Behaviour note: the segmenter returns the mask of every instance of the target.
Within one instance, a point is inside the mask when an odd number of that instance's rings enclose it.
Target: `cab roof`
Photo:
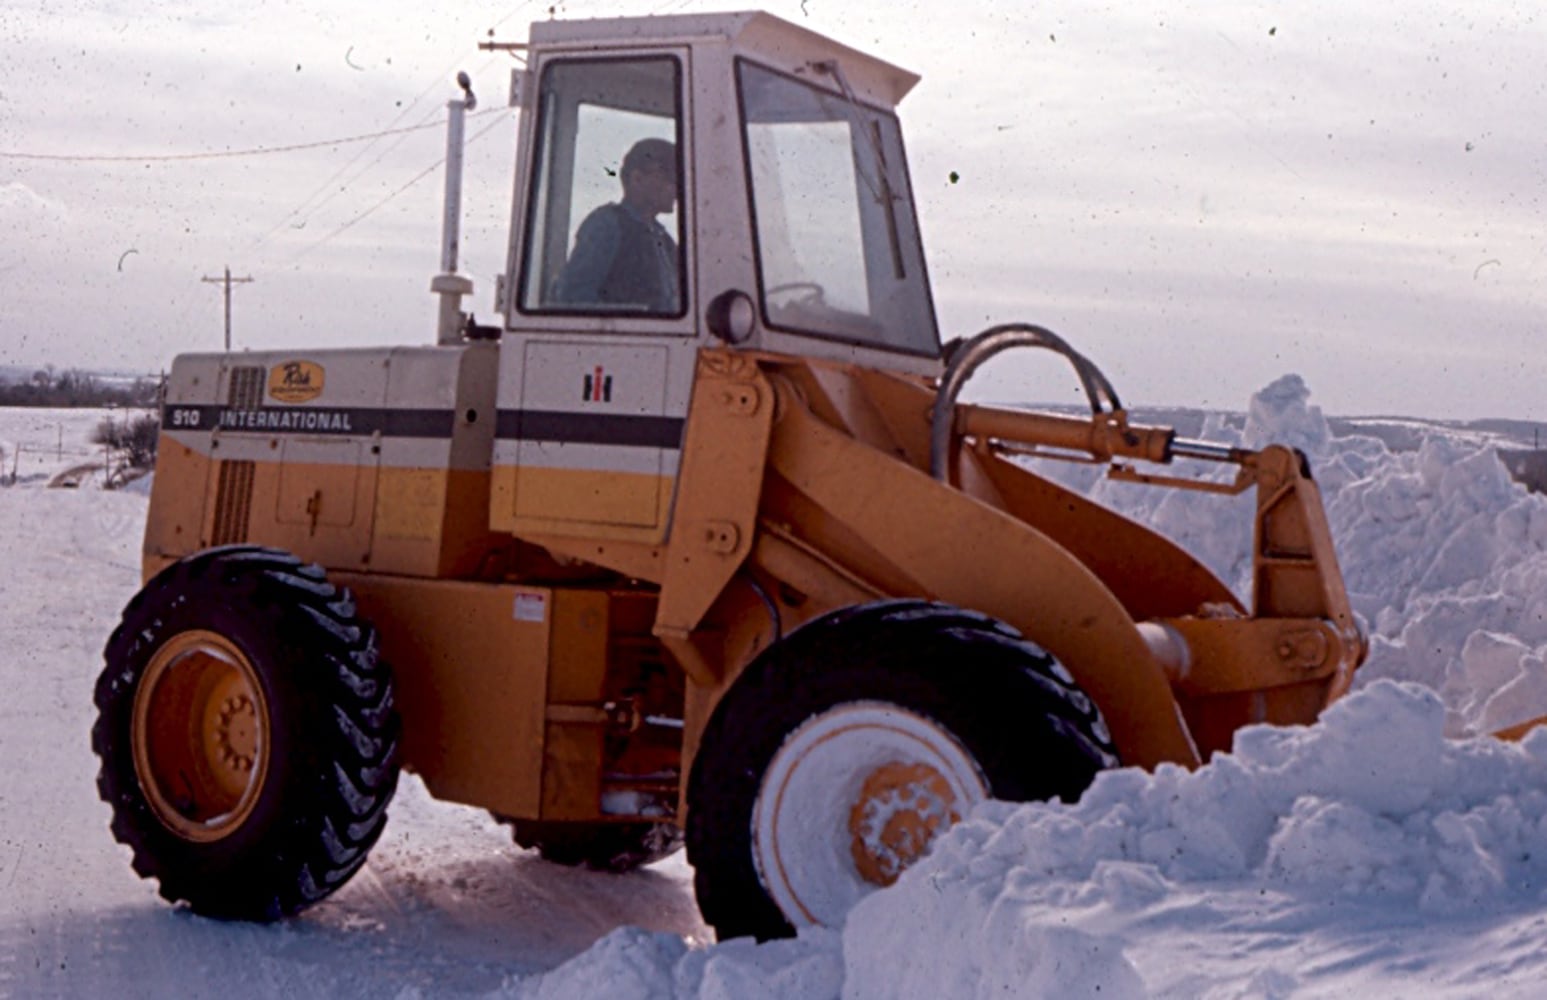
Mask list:
[[[809,69],[813,63],[836,61],[855,90],[871,100],[894,108],[921,78],[915,74],[778,17],[757,10],[721,13],[540,21],[532,22],[528,39],[532,49],[587,50],[705,44],[728,44],[740,55],[754,56],[792,73]]]

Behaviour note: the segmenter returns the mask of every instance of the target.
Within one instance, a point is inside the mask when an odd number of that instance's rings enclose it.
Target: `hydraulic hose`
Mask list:
[[[1111,384],[1095,364],[1050,330],[1036,325],[1015,323],[993,326],[965,341],[952,353],[936,394],[932,412],[930,470],[935,480],[946,481],[947,463],[954,429],[956,400],[965,383],[983,362],[1002,351],[1016,347],[1034,347],[1049,350],[1066,358],[1074,368],[1095,414],[1120,410],[1121,404]]]

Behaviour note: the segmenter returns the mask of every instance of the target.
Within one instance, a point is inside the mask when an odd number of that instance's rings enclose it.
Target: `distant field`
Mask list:
[[[102,463],[105,458],[104,448],[90,442],[91,433],[105,416],[122,420],[127,413],[140,412],[101,408],[32,408],[0,407],[0,484],[43,484],[63,470],[89,463]]]

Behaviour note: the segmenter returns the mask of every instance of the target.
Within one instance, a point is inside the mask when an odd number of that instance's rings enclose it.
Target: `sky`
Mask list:
[[[923,75],[900,109],[941,328],[950,337],[1014,319],[1051,327],[1102,366],[1128,404],[1228,407],[1284,373],[1300,373],[1327,413],[1547,420],[1547,354],[1537,349],[1547,314],[1547,151],[1539,130],[1547,89],[1547,18],[1532,4],[1370,0],[1335,3],[1037,3],[779,0],[767,10]],[[471,73],[481,108],[469,122],[462,269],[477,285],[468,307],[489,323],[495,276],[504,268],[516,139],[513,112],[503,109],[512,58],[475,49],[489,35],[523,41],[531,19],[711,11],[701,0],[460,4],[429,12],[399,0],[227,3],[0,0],[0,364],[158,371],[178,352],[222,346],[222,270],[254,280],[232,288],[236,348],[424,343],[433,341],[444,135],[436,126],[363,144],[330,141],[438,121],[459,69]],[[1068,402],[1073,379],[1048,363],[1007,357],[985,368],[983,393]],[[291,153],[136,161],[37,158],[187,156],[317,144]]]

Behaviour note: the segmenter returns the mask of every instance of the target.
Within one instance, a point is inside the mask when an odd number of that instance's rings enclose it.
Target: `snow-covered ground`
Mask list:
[[[1510,482],[1491,452],[1437,432],[1416,451],[1393,454],[1375,437],[1333,437],[1298,379],[1288,376],[1252,397],[1244,429],[1204,428],[1216,440],[1297,443],[1313,456],[1352,596],[1374,639],[1359,688],[1309,729],[1251,728],[1233,752],[1198,771],[1108,772],[1076,806],[988,804],[949,834],[928,859],[859,906],[843,929],[757,946],[743,940],[717,945],[696,915],[689,871],[679,856],[629,876],[609,876],[548,866],[517,847],[482,813],[430,800],[417,780],[405,777],[383,839],[356,880],[300,918],[277,926],[226,925],[162,904],[107,833],[108,811],[95,797],[91,693],[104,641],[137,583],[144,493],[40,488],[69,457],[71,430],[39,423],[37,412],[0,410],[0,448],[41,456],[0,501],[0,996],[286,997],[761,998],[1265,997],[1376,996],[1537,997],[1547,976],[1547,731],[1518,744],[1455,738],[1547,712],[1547,501]],[[1242,580],[1249,503],[1101,482],[1090,487],[1101,500],[1150,520],[1197,552],[1229,582]],[[78,450],[95,419],[79,418]]]
[[[113,408],[0,408],[0,486],[28,486],[47,485],[61,476],[81,486],[101,485],[104,468],[115,459],[101,446],[91,443],[92,433],[103,420],[126,421],[143,412],[137,409]]]

